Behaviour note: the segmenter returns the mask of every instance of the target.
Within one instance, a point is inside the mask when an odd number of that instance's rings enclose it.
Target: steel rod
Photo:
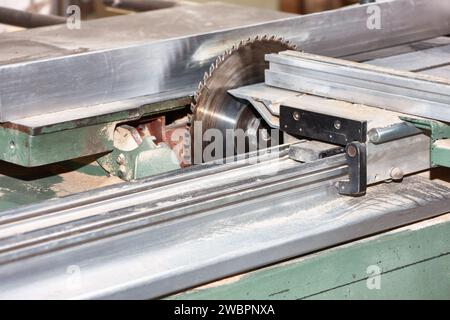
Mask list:
[[[107,6],[140,12],[156,10],[170,8],[179,5],[179,1],[155,0],[140,1],[132,0],[103,0],[103,3]]]
[[[48,26],[62,24],[66,22],[66,18],[52,15],[45,15],[23,11],[5,7],[0,7],[0,23],[10,25],[26,28],[32,28]]]

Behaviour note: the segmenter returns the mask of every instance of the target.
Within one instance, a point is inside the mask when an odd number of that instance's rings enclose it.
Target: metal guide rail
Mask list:
[[[272,86],[298,91],[334,99],[384,108],[390,110],[443,121],[450,122],[450,80],[443,78],[358,63],[292,51],[277,54],[268,55],[266,60],[270,62],[270,68],[266,73],[266,84]]]
[[[371,187],[365,197],[346,197],[338,194],[337,184],[347,177],[348,168],[344,155],[338,155],[305,164],[289,159],[287,146],[270,150],[259,157],[255,155],[242,156],[227,164],[210,164],[199,166],[182,173],[175,173],[55,200],[0,214],[0,298],[155,298],[205,283],[389,229],[445,213],[450,205],[450,189],[420,178],[408,178],[402,183]],[[83,275],[81,285],[73,286],[67,284],[69,268],[77,268]]]

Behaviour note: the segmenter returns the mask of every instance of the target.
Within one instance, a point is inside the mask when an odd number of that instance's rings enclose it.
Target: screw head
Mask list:
[[[293,114],[293,117],[295,121],[299,121],[300,119],[300,113],[297,111],[296,110]]]
[[[121,165],[125,164],[125,159],[126,161],[124,154],[119,154],[119,155],[116,160],[116,162],[120,165]]]
[[[347,147],[347,155],[352,158],[356,157],[358,151],[357,150],[356,146],[352,144]]]
[[[402,180],[404,176],[404,173],[402,169],[397,167],[391,170],[390,175],[393,180]]]
[[[338,120],[337,119],[334,123],[334,125],[335,129],[340,130],[342,126],[341,122]]]

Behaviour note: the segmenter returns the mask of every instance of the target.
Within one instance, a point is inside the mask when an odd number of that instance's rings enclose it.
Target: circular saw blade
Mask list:
[[[261,38],[257,37],[240,43],[226,52],[215,61],[200,83],[197,91],[194,96],[194,102],[191,106],[191,138],[204,137],[205,132],[210,129],[220,130],[222,137],[226,137],[227,131],[241,129],[249,135],[256,134],[247,141],[245,149],[249,149],[249,141],[257,141],[257,134],[258,130],[267,126],[261,118],[248,103],[237,99],[228,93],[229,90],[248,85],[264,82],[264,74],[269,64],[264,60],[266,54],[296,49],[295,45],[280,38],[265,36]],[[202,140],[201,145],[203,150],[210,142]],[[223,141],[224,148],[223,155],[227,154],[225,147],[227,142]],[[192,152],[200,152],[193,148]],[[193,147],[196,141],[191,141]],[[197,121],[201,126],[195,125]],[[235,149],[235,154],[240,153]]]

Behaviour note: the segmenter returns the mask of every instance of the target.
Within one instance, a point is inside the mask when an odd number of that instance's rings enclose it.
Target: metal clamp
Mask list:
[[[349,168],[349,180],[344,181],[340,181],[338,184],[339,193],[342,195],[360,196],[365,194],[367,189],[367,160],[366,145],[363,143],[357,142],[353,142],[348,144],[345,151],[348,164]]]

